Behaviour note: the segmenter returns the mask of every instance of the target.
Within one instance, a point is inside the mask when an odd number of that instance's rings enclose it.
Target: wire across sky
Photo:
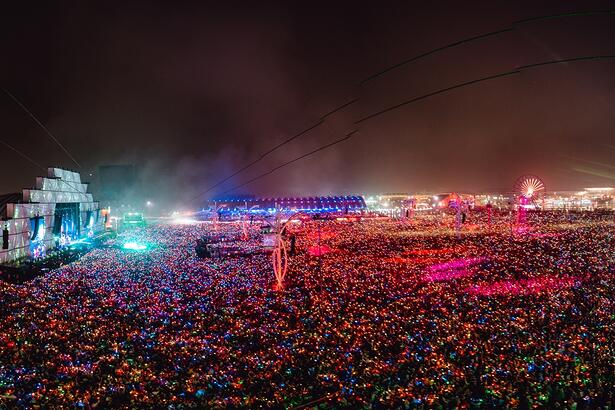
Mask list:
[[[370,75],[361,81],[359,87],[394,70],[427,57],[449,49],[513,31],[520,26],[534,22],[558,19],[562,18],[601,15],[615,15],[615,10],[595,10],[589,11],[571,12],[539,16],[515,21],[508,26],[503,28],[474,36],[432,49],[399,62]],[[190,202],[200,198],[258,163],[270,154],[302,136],[317,128],[324,123],[326,118],[358,102],[360,98],[353,98],[321,116],[319,121],[298,133],[277,144],[263,153],[258,157],[217,182],[193,198]],[[465,82],[441,89],[400,103],[382,110],[370,114],[355,121],[353,124],[357,125],[370,119],[409,104],[440,94],[477,83],[517,74],[523,70],[534,66],[534,65],[516,68],[509,71]],[[592,57],[580,57],[580,60],[575,59],[537,63],[535,65],[543,65],[577,61],[593,58],[611,58],[607,56],[594,56]],[[240,187],[237,186],[218,195],[222,195]],[[263,176],[271,174],[267,172]]]
[[[2,88],[3,92],[8,96],[24,111],[28,114],[45,133],[49,136],[51,140],[55,142],[66,155],[74,162],[77,167],[81,168],[80,164],[75,158],[68,150],[53,134],[33,113],[32,111],[27,108],[24,104],[5,88]]]
[[[460,83],[431,92],[402,102],[389,107],[367,115],[355,121],[354,124],[358,125],[379,116],[425,99],[439,95],[483,82],[514,76],[528,70],[551,65],[567,63],[615,59],[615,55],[594,55],[547,61],[524,65],[511,70],[480,78]],[[359,132],[356,130],[342,138],[317,148],[309,152],[277,166],[243,183],[233,187],[219,195],[223,195],[245,186],[273,173],[284,167],[350,139]]]

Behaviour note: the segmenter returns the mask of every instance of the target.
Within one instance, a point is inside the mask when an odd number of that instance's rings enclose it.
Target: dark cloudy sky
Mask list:
[[[140,165],[144,185],[153,197],[191,198],[289,136],[317,122],[320,116],[350,99],[359,97],[359,102],[331,116],[321,125],[209,194],[216,195],[275,166],[357,129],[353,138],[238,190],[262,195],[459,190],[509,190],[518,174],[531,173],[541,176],[550,190],[615,185],[615,60],[571,63],[544,67],[435,96],[353,126],[355,120],[367,114],[444,87],[509,70],[517,66],[542,61],[591,55],[615,55],[615,14],[543,20],[518,26],[515,30],[434,54],[359,86],[362,79],[404,59],[465,38],[507,27],[515,20],[564,12],[615,9],[614,2],[475,2],[373,2],[368,7],[355,2],[138,2],[46,2],[2,9],[0,84],[27,105],[82,164],[81,173],[95,175],[98,165],[132,163]],[[55,165],[78,168],[5,94],[0,94],[0,137],[44,166]],[[2,145],[0,188],[5,193],[31,184],[38,169]]]

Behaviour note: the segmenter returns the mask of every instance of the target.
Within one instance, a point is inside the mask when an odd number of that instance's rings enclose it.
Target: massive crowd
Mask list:
[[[39,408],[278,408],[282,407],[387,408],[612,408],[615,388],[615,248],[612,216],[589,213],[576,215],[530,214],[520,227],[509,215],[497,215],[487,223],[484,216],[470,214],[458,239],[452,214],[417,215],[403,220],[317,221],[293,224],[289,234],[296,235],[298,253],[291,258],[284,291],[276,290],[269,257],[263,254],[222,259],[198,259],[194,253],[196,239],[206,234],[212,225],[154,226],[125,233],[117,240],[148,242],[149,248],[141,252],[112,247],[96,249],[70,265],[18,286],[0,282],[0,407]],[[222,224],[215,229],[240,230],[238,225]],[[309,252],[320,243],[326,251]]]

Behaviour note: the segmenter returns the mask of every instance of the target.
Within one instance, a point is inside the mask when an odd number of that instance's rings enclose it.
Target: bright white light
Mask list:
[[[145,245],[134,242],[126,242],[123,246],[124,249],[131,250],[143,250],[147,249],[147,246]]]
[[[188,225],[195,224],[197,221],[195,219],[186,217],[177,216],[172,219],[172,223],[174,224],[183,225]]]
[[[152,202],[148,200],[147,202],[146,200],[146,206],[150,207],[154,204]]]
[[[611,191],[615,188],[611,187],[594,187],[590,188],[585,188],[586,191],[595,192],[602,192],[602,191],[606,192]]]

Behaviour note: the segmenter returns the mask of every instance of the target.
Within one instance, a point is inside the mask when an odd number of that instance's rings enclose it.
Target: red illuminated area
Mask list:
[[[331,248],[327,245],[313,245],[315,246],[310,246],[308,249],[308,254],[312,256],[321,256],[331,252]]]
[[[574,285],[580,286],[582,278],[573,276],[561,278],[554,276],[546,276],[538,278],[525,279],[514,281],[506,281],[491,283],[483,285],[473,285],[467,290],[472,293],[484,296],[507,295],[528,295],[547,291],[552,292],[556,292]]]

